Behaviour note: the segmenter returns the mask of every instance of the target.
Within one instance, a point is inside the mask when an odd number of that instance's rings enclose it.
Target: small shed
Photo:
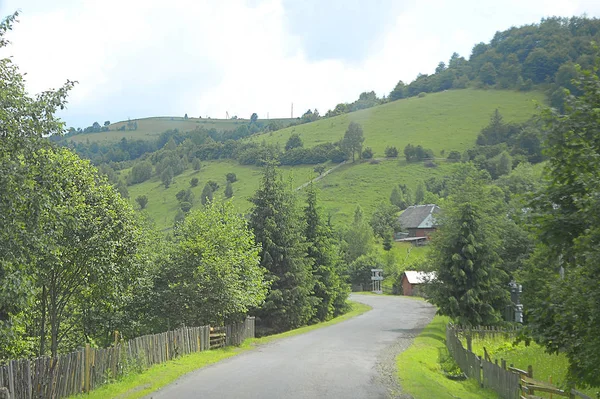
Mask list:
[[[403,295],[410,296],[419,296],[419,287],[423,284],[434,279],[435,279],[435,272],[406,271],[401,275],[401,280]]]

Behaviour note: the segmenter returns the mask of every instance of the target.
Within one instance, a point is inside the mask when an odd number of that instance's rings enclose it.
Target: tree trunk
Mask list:
[[[46,318],[47,298],[47,294],[46,285],[44,284],[43,286],[41,302],[41,314],[40,337],[40,344],[39,355],[40,357],[44,356],[45,351],[46,337],[46,330],[45,332],[46,324]]]
[[[60,321],[59,318],[59,312],[57,304],[55,295],[51,295],[50,302],[49,319],[51,330],[51,355],[53,358],[57,356],[58,348],[58,338]]]

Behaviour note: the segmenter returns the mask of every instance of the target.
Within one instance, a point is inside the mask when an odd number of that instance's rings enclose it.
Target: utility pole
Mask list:
[[[293,101],[291,104],[291,117],[293,120]]]

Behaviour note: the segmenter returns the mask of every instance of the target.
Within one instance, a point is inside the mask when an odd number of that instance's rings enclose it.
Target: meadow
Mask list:
[[[322,208],[335,224],[344,224],[350,221],[357,205],[361,206],[368,218],[379,203],[388,202],[393,186],[397,184],[405,184],[414,191],[419,183],[431,177],[449,175],[453,166],[444,159],[451,150],[463,151],[473,146],[480,130],[488,124],[492,112],[498,107],[506,122],[523,122],[535,114],[536,104],[544,102],[540,92],[526,92],[464,89],[430,94],[422,98],[417,97],[396,101],[372,108],[254,136],[248,139],[283,146],[292,133],[298,133],[307,148],[320,143],[337,141],[342,137],[350,121],[357,121],[364,127],[365,147],[372,147],[378,159],[345,164],[316,183]],[[171,186],[166,190],[157,177],[129,187],[132,204],[138,195],[147,195],[149,199],[147,211],[161,230],[171,227],[178,208],[175,193],[188,188],[191,177],[198,177],[200,183],[193,191],[198,201],[205,182],[212,179],[221,185],[216,196],[222,195],[225,184],[225,173],[235,172],[239,181],[233,184],[235,206],[243,213],[251,206],[247,200],[259,186],[261,168],[241,165],[232,160],[204,161],[199,172],[189,169],[175,179]],[[112,134],[120,133],[155,134],[173,123],[190,124],[217,123],[218,120],[188,119],[149,118],[146,123],[139,122],[139,132],[105,132]],[[405,145],[410,143],[434,150],[437,167],[427,167],[422,163],[406,163],[402,152]],[[313,164],[281,168],[285,179],[295,188],[317,176],[313,171]],[[396,146],[399,151],[399,158],[382,159],[386,146]],[[222,123],[240,123],[240,120],[227,120]],[[125,178],[129,170],[123,170],[120,175]],[[330,168],[335,164],[327,163],[325,167]]]
[[[342,138],[350,122],[357,122],[363,127],[365,140],[364,147],[372,147],[376,157],[383,157],[386,146],[396,146],[401,154],[404,147],[408,144],[420,145],[433,150],[436,156],[443,156],[442,151],[446,154],[453,150],[463,151],[473,145],[479,131],[488,124],[492,112],[497,108],[507,122],[523,122],[535,113],[537,104],[544,103],[544,95],[539,92],[515,92],[517,91],[464,89],[427,94],[424,98],[414,97],[392,102],[375,107],[306,124],[290,127],[273,132],[253,136],[251,140],[273,144],[278,144],[283,148],[292,133],[299,134],[307,148],[324,142],[337,142]]]

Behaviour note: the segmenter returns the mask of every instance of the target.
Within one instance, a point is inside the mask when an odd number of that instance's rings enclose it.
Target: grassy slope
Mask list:
[[[403,391],[410,394],[416,399],[424,399],[433,398],[490,399],[499,397],[492,391],[480,389],[475,380],[459,381],[453,381],[448,379],[443,375],[438,361],[439,349],[445,347],[445,326],[448,321],[447,317],[435,316],[431,323],[419,334],[409,349],[401,353],[396,359],[399,379]]]
[[[226,184],[225,175],[229,172],[235,172],[238,180],[233,185],[234,196],[233,201],[237,209],[241,212],[248,210],[251,204],[248,200],[254,193],[258,187],[261,174],[261,168],[249,166],[242,166],[233,161],[226,160],[222,161],[212,161],[203,163],[199,172],[189,169],[185,171],[180,175],[175,177],[173,182],[168,189],[164,188],[159,178],[155,177],[143,183],[134,185],[129,187],[130,201],[136,207],[135,198],[140,195],[147,195],[149,199],[146,210],[160,229],[172,227],[175,216],[179,208],[179,204],[175,196],[180,190],[190,188],[190,181],[194,176],[200,180],[197,187],[192,188],[195,198],[195,207],[200,206],[200,196],[206,182],[210,180],[216,181],[220,186],[215,194],[216,198],[222,198]],[[290,182],[291,186],[295,187],[315,176],[312,166],[301,166],[293,168],[283,168],[284,179]],[[128,171],[124,170],[121,175],[125,175]]]
[[[412,98],[389,103],[378,107],[256,136],[254,140],[280,143],[283,147],[292,130],[299,133],[307,147],[323,142],[336,141],[342,137],[349,121],[356,120],[362,124],[365,132],[365,145],[373,147],[377,155],[382,156],[385,146],[394,145],[401,151],[407,143],[420,144],[435,151],[438,158],[442,149],[447,153],[451,150],[463,150],[473,145],[480,129],[488,123],[491,114],[496,107],[500,109],[506,121],[523,121],[535,112],[534,100],[543,102],[543,95],[535,92],[522,93],[510,91],[455,90],[432,94],[422,98]],[[321,180],[317,185],[320,190],[320,201],[326,212],[330,214],[335,223],[344,223],[350,220],[356,205],[360,204],[368,217],[379,203],[388,201],[393,184],[404,183],[414,190],[419,182],[431,176],[449,174],[452,166],[440,160],[438,168],[426,168],[421,164],[408,164],[399,158],[374,164],[368,162],[345,165]],[[194,191],[198,199],[205,181],[211,179],[221,183],[220,194],[225,186],[224,176],[228,172],[235,172],[241,181],[234,183],[234,202],[241,212],[249,208],[248,199],[259,186],[260,168],[242,166],[233,161],[212,161],[203,163],[203,168],[198,174],[201,183]],[[146,194],[149,198],[148,211],[160,228],[170,227],[177,210],[175,195],[179,190],[189,187],[189,180],[193,177],[194,171],[188,170],[178,177],[172,187],[164,189],[157,178],[129,188],[132,204],[136,196]],[[284,168],[286,176],[293,175],[293,188],[314,177],[313,166],[306,165]]]
[[[239,347],[228,347],[220,349],[193,353],[165,363],[156,365],[141,373],[127,375],[120,381],[100,387],[89,394],[82,394],[73,397],[93,399],[108,398],[131,399],[143,397],[173,382],[185,374],[252,349],[257,345],[268,343],[274,340],[305,333],[316,329],[338,323],[366,312],[372,307],[358,302],[349,301],[351,307],[350,311],[329,321],[296,329],[283,333],[266,337],[247,340]]]
[[[371,215],[379,203],[389,203],[389,199],[393,186],[400,183],[406,184],[414,194],[417,184],[431,177],[449,175],[454,165],[441,161],[437,168],[427,168],[421,163],[408,163],[402,158],[397,159],[387,160],[374,164],[367,162],[351,165],[345,165],[320,181],[318,185],[320,191],[320,199],[322,206],[331,214],[333,222],[345,222],[351,220],[357,205],[361,206],[366,215]]]
[[[243,124],[248,124],[250,120],[246,120],[191,118],[185,119],[182,117],[153,117],[131,120],[138,122],[138,129],[134,131],[117,131],[122,126],[127,125],[127,121],[123,121],[114,123],[109,126],[111,131],[76,135],[69,139],[76,142],[85,140],[104,142],[117,141],[124,137],[128,139],[153,139],[166,130],[177,129],[181,131],[191,131],[198,127],[202,127],[206,129],[214,128],[218,130],[232,130]],[[293,119],[272,119],[270,120],[259,120],[259,122],[267,123],[276,120],[289,123]]]
[[[506,121],[524,121],[535,112],[534,100],[540,103],[544,101],[543,94],[536,92],[518,92],[510,91],[465,89],[429,94],[423,98],[413,97],[329,119],[323,119],[313,123],[296,126],[256,136],[254,140],[270,143],[278,143],[283,147],[292,132],[299,133],[307,148],[323,142],[335,142],[342,138],[350,120],[362,124],[365,137],[364,147],[372,147],[376,156],[382,157],[386,146],[396,146],[401,153],[406,144],[422,145],[433,150],[438,157],[441,151],[463,150],[473,145],[478,132],[487,124],[493,111],[498,108]]]

